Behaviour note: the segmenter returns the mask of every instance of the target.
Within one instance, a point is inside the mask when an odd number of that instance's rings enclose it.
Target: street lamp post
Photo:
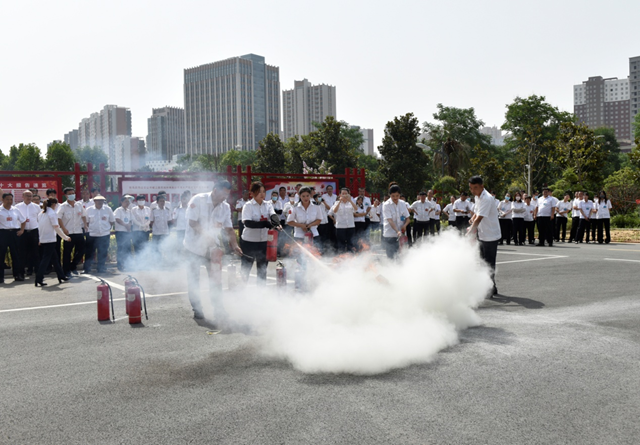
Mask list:
[[[442,177],[446,176],[445,175],[445,165],[448,165],[448,161],[449,161],[448,155],[444,152],[444,147],[440,150],[434,151],[434,153],[438,153],[441,154],[442,158]],[[421,143],[417,143],[416,146],[424,150],[429,150],[429,147],[426,145]]]

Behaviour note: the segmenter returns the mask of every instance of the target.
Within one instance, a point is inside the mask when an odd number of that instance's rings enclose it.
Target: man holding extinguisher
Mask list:
[[[267,253],[268,232],[272,227],[280,228],[280,218],[270,202],[265,201],[265,189],[263,183],[259,182],[255,182],[251,184],[250,191],[254,198],[245,203],[242,209],[242,221],[244,225],[244,229],[242,234],[243,256],[242,255],[241,275],[244,282],[248,281],[250,272],[254,262],[256,262],[258,282],[259,285],[266,285],[267,268],[268,264]]]

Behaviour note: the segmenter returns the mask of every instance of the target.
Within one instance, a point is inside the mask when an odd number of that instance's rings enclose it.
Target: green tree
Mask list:
[[[371,155],[367,155],[363,152],[359,152],[357,164],[357,168],[365,169],[365,178],[368,191],[375,193],[384,193],[386,184],[384,182],[382,175],[379,170],[380,162],[378,158]]]
[[[20,144],[17,148],[18,153],[14,168],[14,170],[23,171],[42,171],[44,167],[44,161],[42,158],[40,149],[34,144]]]
[[[458,185],[456,179],[450,176],[445,175],[439,179],[434,183],[433,188],[436,192],[442,199],[442,201],[445,205],[449,202],[448,199],[451,195],[457,196],[459,193]]]
[[[5,170],[5,165],[8,159],[8,156],[6,155],[1,151],[0,152],[0,170]]]
[[[586,190],[594,190],[600,188],[603,178],[602,166],[610,154],[603,135],[596,136],[594,132],[585,125],[572,122],[561,123],[556,142],[556,147],[554,159],[558,165],[564,168],[571,168],[577,177],[577,185]]]
[[[514,154],[514,168],[523,172],[523,179],[527,181],[526,164],[531,165],[532,190],[545,183],[551,183],[561,172],[551,163],[554,151],[554,144],[562,122],[571,122],[575,119],[571,114],[564,112],[546,102],[544,96],[533,95],[526,98],[516,97],[513,103],[508,105],[504,123],[501,128],[511,133],[505,139],[507,149]]]
[[[48,147],[45,162],[45,169],[51,171],[74,171],[75,156],[72,150],[68,144],[61,142],[54,142]],[[62,187],[70,187],[74,185],[74,178],[71,176],[62,176]]]
[[[303,160],[312,168],[318,168],[323,161],[328,168],[332,173],[340,173],[344,172],[346,168],[356,168],[359,149],[353,146],[354,142],[346,137],[344,133],[349,128],[347,123],[337,121],[333,116],[328,116],[318,127],[318,129],[305,136],[302,136]]]
[[[635,141],[640,140],[640,113],[637,113],[632,124],[633,125],[634,137]],[[637,141],[635,145],[638,145]]]
[[[267,173],[285,173],[286,155],[286,150],[285,145],[277,134],[269,133],[260,143],[260,148],[256,153],[256,157],[254,165],[256,172]]]
[[[477,144],[471,151],[469,163],[469,167],[467,173],[467,179],[473,175],[478,175],[482,177],[485,185],[488,189],[494,191],[499,195],[506,191],[510,180],[509,172],[512,166],[512,161],[502,161],[492,153],[491,146]],[[466,190],[466,187],[462,188]]]
[[[470,158],[473,153],[472,148],[477,146],[487,148],[490,144],[491,140],[490,136],[481,133],[480,129],[485,123],[478,119],[473,108],[464,109],[452,107],[448,107],[438,104],[438,111],[432,116],[439,123],[433,124],[426,121],[422,126],[428,137],[427,145],[431,148],[433,153],[442,149],[448,159],[446,170],[446,175],[456,178],[458,188],[464,187],[468,178],[468,170]],[[436,154],[434,160],[434,166],[442,165],[441,154]]]
[[[12,146],[9,151],[9,155],[4,159],[2,167],[3,170],[15,170],[15,165],[17,161],[19,155],[19,151],[18,147],[14,146]]]
[[[349,140],[350,145],[353,149],[360,150],[360,148],[364,142],[364,135],[360,132],[360,127],[351,125],[345,121],[340,121],[341,128],[340,132],[343,137]],[[323,123],[313,122],[312,125],[318,130],[323,129]]]
[[[88,163],[91,163],[95,171],[98,169],[100,164],[105,164],[106,168],[108,165],[108,156],[101,148],[97,147],[87,147],[78,148],[75,154],[76,162],[80,163],[83,170],[86,170]]]
[[[305,154],[305,149],[302,142],[295,137],[291,137],[285,145],[285,172],[290,173],[302,173],[303,169],[303,157]]]
[[[388,122],[385,127],[385,135],[382,141],[382,145],[377,148],[383,158],[380,163],[380,171],[382,175],[382,180],[386,183],[393,181],[398,183],[407,196],[413,197],[425,186],[426,170],[430,165],[429,160],[424,150],[416,145],[420,134],[419,120],[411,113],[407,113]]]
[[[607,177],[622,167],[623,159],[621,155],[620,145],[615,136],[615,131],[613,128],[602,127],[593,129],[595,136],[599,138],[609,151],[609,154],[605,160],[601,168],[603,177]]]
[[[221,166],[221,155],[205,154],[199,154],[195,159],[189,166],[188,171],[199,172],[220,172],[222,167]]]
[[[238,150],[234,149],[226,152],[221,156],[220,161],[220,167],[222,170],[226,170],[227,166],[235,167],[239,165],[243,167],[243,170],[247,166],[253,166],[255,163],[257,152],[254,150]]]
[[[637,171],[631,167],[626,167],[615,172],[607,177],[604,182],[604,189],[614,205],[614,209],[617,214],[630,214],[635,213],[637,206],[635,200],[640,198],[640,181],[637,177]]]

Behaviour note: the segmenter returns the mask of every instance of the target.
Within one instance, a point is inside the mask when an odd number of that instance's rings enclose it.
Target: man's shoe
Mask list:
[[[194,319],[203,319],[205,318],[203,312],[200,310],[198,310],[194,309]]]
[[[15,276],[14,279],[16,281],[25,281],[25,278],[22,276]]]

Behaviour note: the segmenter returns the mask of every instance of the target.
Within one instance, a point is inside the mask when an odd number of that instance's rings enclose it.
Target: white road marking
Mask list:
[[[567,258],[567,256],[546,256],[548,257],[539,258],[535,258],[519,260],[496,262],[496,265],[525,262],[535,261],[542,260],[548,260],[562,258]]]
[[[611,258],[604,258],[604,260],[615,261],[633,262],[639,262],[640,264],[640,260],[623,259]]]
[[[500,251],[499,249],[498,253],[500,254],[509,255],[516,255],[535,256],[554,257],[568,257],[566,256],[555,255],[547,254],[542,254],[524,253],[508,252]]]

